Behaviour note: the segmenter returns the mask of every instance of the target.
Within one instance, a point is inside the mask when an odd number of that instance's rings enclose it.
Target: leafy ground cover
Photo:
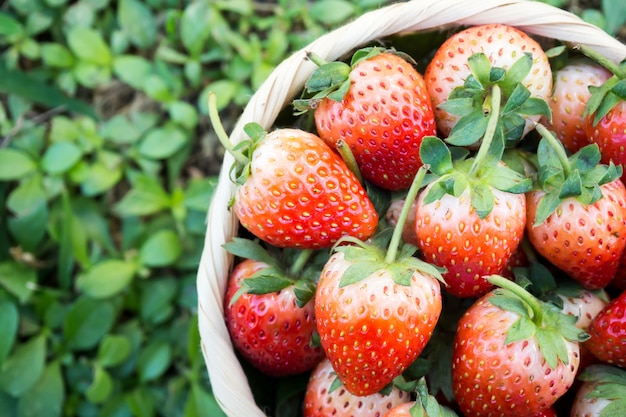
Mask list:
[[[390,1],[300,0],[197,0],[185,2],[170,0],[7,0],[0,10],[0,416],[219,416],[200,353],[196,313],[195,273],[204,239],[204,220],[223,154],[207,122],[206,96],[212,90],[219,98],[218,106],[227,128],[233,124],[248,99],[270,71],[289,54],[331,28]],[[622,0],[588,1],[553,0],[552,4],[575,12],[623,40],[625,11]],[[298,407],[285,403],[281,416],[297,415]]]

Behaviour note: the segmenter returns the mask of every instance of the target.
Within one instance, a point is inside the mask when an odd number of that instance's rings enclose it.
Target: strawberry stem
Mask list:
[[[385,261],[390,264],[396,260],[404,226],[413,202],[416,199],[418,192],[422,185],[425,175],[429,168],[429,165],[422,165],[419,169],[409,189],[405,198],[405,202],[403,206],[396,225],[386,254]]]
[[[470,178],[476,176],[476,171],[481,167],[488,153],[495,134],[499,119],[501,103],[501,92],[500,88],[496,83],[492,87],[490,107],[491,107],[491,111],[485,133],[479,149],[477,153],[469,173]]]
[[[299,252],[289,270],[290,277],[295,277],[299,276],[303,269],[306,264],[313,254],[315,250],[309,249],[304,249]]]
[[[575,46],[575,49],[579,49],[584,55],[596,62],[608,70],[620,79],[626,78],[626,73],[614,62],[605,56],[593,49],[583,44]]]
[[[486,278],[488,282],[498,287],[508,290],[517,296],[529,306],[533,314],[532,319],[537,325],[541,325],[543,318],[543,309],[538,299],[528,291],[516,283],[508,279],[498,275],[492,275]]]
[[[545,126],[540,123],[536,123],[536,128],[537,132],[547,141],[550,146],[555,152],[562,166],[565,176],[568,177],[571,171],[568,156],[563,145]]]
[[[228,135],[221,122],[217,108],[217,102],[216,93],[210,92],[208,96],[208,112],[210,121],[217,136],[220,142],[224,147],[235,159],[240,164],[246,164],[250,161],[244,154],[235,149],[229,139]]]
[[[328,62],[318,55],[312,52],[308,51],[306,53],[306,58],[308,59],[319,67],[324,65],[328,63]]]
[[[362,185],[363,183],[363,179],[359,168],[353,152],[344,140],[341,139],[336,142],[336,148],[342,158],[350,170],[357,178]]]

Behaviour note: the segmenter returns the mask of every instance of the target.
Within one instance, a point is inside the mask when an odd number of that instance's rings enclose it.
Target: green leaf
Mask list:
[[[573,170],[564,181],[559,194],[559,198],[562,199],[579,196],[582,194],[582,182],[579,170]]]
[[[16,149],[6,148],[0,148],[0,181],[7,181],[19,179],[36,170],[36,163],[24,152]]]
[[[94,366],[94,377],[92,382],[85,392],[86,397],[90,402],[98,404],[103,403],[110,397],[113,390],[113,381],[111,376],[105,369],[100,366]]]
[[[68,49],[64,45],[57,43],[43,43],[41,46],[41,57],[45,64],[50,67],[63,68],[71,68],[75,63],[74,57]]]
[[[140,247],[139,258],[141,263],[150,267],[161,267],[173,264],[178,259],[182,252],[182,245],[178,236],[173,230],[160,230],[150,236],[146,242]]]
[[[386,267],[377,259],[375,260],[354,262],[346,269],[341,277],[339,285],[340,288],[357,283],[375,273]]]
[[[44,203],[40,203],[30,208],[29,212],[20,213],[19,215],[8,220],[8,226],[14,238],[25,251],[36,251],[37,247],[44,237],[46,232],[48,216],[48,206]]]
[[[47,366],[35,384],[20,398],[18,406],[18,417],[39,417],[44,415],[47,417],[61,417],[65,401],[65,385],[59,361],[54,361]]]
[[[600,417],[622,417],[626,408],[626,398],[620,398],[610,402],[602,409],[600,413]]]
[[[195,107],[188,103],[183,101],[176,101],[171,103],[168,108],[169,114],[172,120],[187,129],[193,129],[198,123],[198,113]]]
[[[163,210],[169,208],[170,204],[170,197],[156,179],[146,175],[138,175],[135,180],[132,188],[118,203],[113,209],[122,216],[145,215],[153,214]]]
[[[471,73],[474,77],[482,86],[486,86],[490,83],[491,63],[488,57],[483,53],[475,53],[468,58],[468,64],[470,68]]]
[[[212,393],[208,392],[198,384],[193,384],[191,388],[191,393],[187,400],[184,417],[226,417],[226,415],[223,411]]]
[[[290,279],[285,277],[282,272],[271,267],[269,268],[264,268],[251,277],[245,279],[242,283],[242,288],[245,293],[260,295],[276,292],[286,288],[294,284],[294,282]]]
[[[154,72],[152,63],[143,57],[138,55],[121,55],[115,57],[113,61],[113,71],[121,80],[136,89],[142,89],[146,78]]]
[[[306,90],[310,92],[318,92],[327,90],[331,88],[336,88],[348,80],[351,69],[348,65],[342,62],[331,62],[322,65],[315,69],[315,70],[306,82],[305,85]]]
[[[44,188],[42,182],[42,177],[39,175],[33,175],[24,180],[10,193],[6,203],[7,208],[19,215],[27,215],[38,210],[38,206],[47,204]]]
[[[309,9],[310,15],[316,20],[326,25],[335,25],[344,21],[350,17],[356,12],[355,7],[351,2],[343,0],[321,0],[313,3]]]
[[[533,62],[532,54],[528,53],[524,53],[517,61],[515,61],[507,71],[503,80],[499,84],[507,96],[511,96],[530,72],[532,68]]]
[[[1,368],[12,349],[17,336],[19,321],[19,313],[15,304],[7,298],[3,297],[0,300],[0,370]]]
[[[157,34],[157,26],[154,16],[151,11],[145,3],[135,0],[119,0],[117,17],[123,31],[127,36],[131,43],[141,49],[147,49],[151,47],[156,40]]]
[[[78,299],[72,304],[64,321],[63,331],[64,337],[64,341],[69,348],[73,350],[86,350],[95,347],[110,330],[115,321],[116,315],[116,311],[112,304],[104,300],[98,300],[83,296]]]
[[[479,183],[470,183],[470,195],[472,208],[473,206],[476,211],[476,214],[482,219],[486,217],[492,210],[494,205],[495,199],[491,186],[485,184]]]
[[[439,138],[431,136],[427,136],[422,139],[420,147],[420,158],[424,164],[428,165],[430,171],[439,176],[441,176],[452,171],[453,170],[452,157],[447,145]]]
[[[605,29],[609,34],[613,35],[617,34],[618,30],[625,24],[626,20],[626,5],[624,2],[617,0],[601,0],[601,8],[603,16],[606,18],[606,25]]]
[[[163,127],[157,128],[148,133],[146,137],[139,144],[139,151],[144,157],[155,159],[164,159],[170,157],[184,146],[188,139],[184,132],[172,124],[167,124]]]
[[[534,225],[537,226],[544,223],[547,218],[554,212],[561,202],[558,192],[551,192],[547,193],[543,196],[538,204],[535,217]]]
[[[30,298],[37,281],[37,274],[36,270],[23,264],[12,261],[0,262],[0,286],[4,287],[7,291],[17,297],[18,301],[21,303],[26,303]]]
[[[125,395],[126,404],[130,409],[133,416],[140,417],[154,417],[155,413],[155,406],[150,395],[145,386],[140,386],[132,391]]]
[[[17,20],[8,14],[0,11],[0,36],[15,37],[23,35],[24,31],[23,25]]]
[[[51,108],[63,107],[75,113],[86,115],[94,119],[98,119],[94,109],[87,103],[80,100],[68,97],[59,89],[27,74],[19,71],[8,69],[0,62],[0,92],[21,97],[31,102],[36,103]],[[0,158],[0,180],[5,167]]]
[[[123,335],[107,334],[102,340],[98,348],[97,359],[98,364],[103,367],[113,367],[119,365],[127,359],[131,353],[132,346],[130,341],[127,337]]]
[[[119,182],[122,177],[122,171],[120,166],[111,166],[102,161],[97,161],[91,165],[88,166],[80,184],[82,193],[86,196],[90,197],[99,195],[111,189]]]
[[[141,382],[146,382],[151,381],[161,376],[167,369],[170,365],[171,359],[171,349],[168,343],[164,342],[153,342],[142,350],[139,356],[137,367],[138,367],[139,377]]]
[[[52,143],[47,149],[41,161],[43,169],[48,173],[54,175],[64,173],[74,166],[82,157],[82,152],[80,148],[72,142],[66,141]]]
[[[529,318],[522,316],[515,322],[511,326],[507,333],[505,341],[506,344],[529,339],[535,334],[536,328],[535,324]]]
[[[174,299],[178,293],[178,282],[173,278],[161,278],[159,279],[153,279],[146,283],[142,288],[140,298],[140,310],[139,314],[142,320],[148,323],[159,324],[170,318],[174,311]]]
[[[485,133],[488,123],[488,119],[483,112],[482,109],[477,109],[468,115],[460,118],[452,130],[450,134],[445,140],[448,144],[458,146],[468,146],[473,145],[482,139]]]
[[[74,26],[68,32],[67,37],[68,45],[74,54],[82,61],[99,66],[109,66],[112,62],[112,56],[108,46],[102,37],[101,33],[96,30],[87,27],[79,26]]]
[[[215,93],[217,101],[216,106],[219,111],[220,111],[227,107],[235,97],[240,87],[238,83],[229,79],[224,79],[213,82],[205,87],[199,97],[198,105],[203,114],[208,114],[208,100],[207,98],[209,93]]]
[[[26,342],[17,347],[11,356],[5,362],[0,369],[0,388],[5,392],[15,397],[19,397],[23,395],[38,381],[44,371],[46,352],[46,339],[44,335],[39,335],[31,338]]]
[[[277,267],[277,260],[269,254],[265,248],[257,241],[239,237],[234,237],[229,241],[222,245],[225,250],[234,255],[242,258],[256,260]]]
[[[180,27],[180,39],[184,47],[192,56],[196,56],[202,53],[204,44],[208,40],[211,33],[211,25],[213,10],[208,2],[191,2],[186,6],[181,18]]]
[[[112,297],[126,289],[132,281],[137,271],[137,265],[128,261],[112,259],[100,262],[95,265],[86,272],[80,275],[77,280],[76,285],[78,289],[91,297],[96,299]]]
[[[159,75],[155,74],[151,74],[145,79],[143,83],[142,88],[149,97],[155,100],[164,103],[174,102],[175,98],[172,93],[172,89],[163,78]]]

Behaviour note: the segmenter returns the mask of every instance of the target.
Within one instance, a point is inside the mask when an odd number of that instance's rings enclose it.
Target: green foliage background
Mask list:
[[[226,128],[232,125],[249,98],[271,70],[288,55],[337,25],[391,1],[379,0],[277,0],[273,1],[233,0],[7,0],[0,8],[0,349],[0,416],[35,416],[223,416],[215,402],[199,348],[196,309],[195,275],[204,239],[206,213],[220,165],[221,149],[207,122],[206,94],[215,91]],[[595,2],[553,0],[555,6],[569,9],[620,37],[626,10],[623,0]],[[277,415],[288,416],[298,414],[298,405],[279,408]]]

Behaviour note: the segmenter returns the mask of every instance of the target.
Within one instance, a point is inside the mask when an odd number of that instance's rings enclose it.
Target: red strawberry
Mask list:
[[[589,289],[604,288],[614,277],[626,243],[626,189],[618,178],[621,172],[612,165],[598,165],[600,158],[597,146],[591,145],[584,147],[568,159],[562,144],[541,125],[537,126],[544,139],[539,144],[538,153],[540,166],[538,177],[540,181],[537,189],[527,193],[527,237],[540,255]]]
[[[612,162],[617,165],[626,165],[626,101],[622,100],[609,111],[596,123],[593,117],[588,117],[585,121],[584,129],[590,141],[597,144],[600,148],[602,156],[602,162],[607,163]],[[624,176],[621,177],[624,181]]]
[[[266,134],[259,125],[250,124],[245,127],[251,139],[233,147],[222,127],[215,109],[215,95],[210,95],[211,119],[220,140],[235,159],[233,170],[238,186],[233,208],[242,225],[257,237],[277,247],[316,248],[332,247],[343,236],[353,236],[360,239],[367,239],[376,231],[378,214],[360,183],[341,158],[319,136],[297,129],[278,129]]]
[[[267,375],[282,376],[298,374],[310,370],[324,355],[321,347],[313,345],[312,340],[316,327],[314,312],[313,289],[306,290],[306,282],[301,282],[296,291],[296,282],[287,277],[266,253],[258,258],[265,258],[268,263],[254,259],[245,259],[236,266],[230,276],[225,297],[224,315],[231,338],[236,349],[252,364]],[[235,254],[245,253],[236,251],[246,242],[241,238],[224,246]],[[253,247],[256,252],[257,248],[252,242],[244,248]],[[292,271],[298,275],[300,271]]]
[[[557,417],[556,410],[555,412],[554,408],[550,408],[539,411],[538,413],[532,415],[532,417]]]
[[[424,138],[421,149],[421,156],[437,179],[429,184],[418,197],[415,222],[418,246],[425,260],[445,269],[444,278],[447,291],[458,297],[475,297],[485,294],[492,286],[483,277],[493,274],[502,274],[523,237],[526,219],[526,206],[524,193],[530,185],[530,180],[500,163],[504,147],[502,135],[498,134],[499,106],[498,86],[495,86],[493,105],[489,120],[491,133],[483,137],[479,151],[474,158],[452,160],[452,153],[440,139],[430,137]]]
[[[349,145],[364,179],[384,189],[397,190],[408,188],[421,165],[418,151],[423,136],[435,134],[436,130],[432,107],[422,77],[405,57],[376,48],[357,51],[350,66],[338,63],[322,64],[307,85],[309,92],[323,91],[315,97],[320,99],[314,112],[318,135],[334,147],[340,140]],[[341,67],[341,75],[332,80],[328,80],[328,66]]]
[[[439,281],[440,275],[436,268],[413,257],[415,247],[406,245],[398,252],[402,230],[410,205],[406,205],[392,237],[391,244],[381,236],[369,244],[348,239],[353,245],[339,246],[324,267],[317,285],[315,300],[315,313],[320,341],[340,380],[347,390],[356,395],[369,395],[381,390],[406,370],[420,354],[431,336],[440,314],[442,305]],[[418,185],[413,184],[406,200],[411,202],[415,197]],[[415,183],[420,183],[423,176],[418,174]]]
[[[624,414],[626,403],[626,372],[620,368],[604,365],[594,365],[587,368],[579,377],[583,382],[576,392],[575,397],[571,406],[570,417],[597,417],[620,416]]]
[[[545,101],[551,93],[552,74],[548,58],[538,43],[522,31],[509,26],[498,24],[492,24],[471,27],[450,36],[438,49],[424,72],[424,77],[433,105],[438,129],[445,138],[456,132],[464,144],[471,144],[480,139],[483,133],[476,133],[476,120],[481,120],[480,112],[490,93],[489,85],[495,83],[501,86],[503,93],[503,101],[502,123],[507,126],[507,141],[517,141],[532,129],[533,123],[539,120],[541,114],[549,110]],[[471,98],[475,105],[472,112],[465,110],[459,113],[457,100],[453,106],[451,98],[464,99]],[[480,91],[480,94],[455,95],[454,90],[464,85],[473,87],[472,92]],[[497,67],[499,76],[494,78],[488,71],[482,71],[490,66]],[[479,53],[486,58],[472,63],[471,56]],[[506,106],[506,102],[513,96],[515,105]],[[523,95],[529,100],[522,104],[517,100]],[[544,103],[539,105],[538,99]]]
[[[489,281],[503,288],[494,290],[477,300],[459,320],[454,344],[452,376],[454,395],[462,412],[465,417],[527,417],[549,408],[569,389],[575,378],[579,362],[579,344],[584,335],[574,324],[576,318],[561,313],[550,305],[540,301],[516,284],[502,277],[492,276]]]
[[[599,146],[603,163],[611,162],[617,165],[622,165],[626,163],[626,95],[625,91],[626,83],[626,73],[622,67],[591,49],[586,47],[581,47],[582,51],[601,65],[609,70],[613,75],[599,87],[591,87],[591,96],[586,106],[584,115],[585,119],[584,130],[591,142],[595,143]],[[626,180],[626,174],[623,174],[622,180]]]
[[[341,385],[329,360],[324,358],[312,372],[306,389],[304,401],[304,417],[346,417],[383,416],[389,410],[395,406],[410,401],[410,394],[393,387],[388,394],[376,393],[366,396],[355,396]]]
[[[590,142],[588,136],[585,132],[583,114],[587,103],[591,95],[588,86],[598,86],[605,82],[611,76],[610,72],[601,66],[590,61],[576,60],[568,63],[554,74],[554,89],[549,101],[552,114],[552,120],[550,124],[556,135],[570,153],[574,153]]]
[[[589,340],[584,344],[594,356],[604,362],[622,367],[626,367],[626,291],[624,291],[600,311],[591,322],[587,330],[590,336]]]

